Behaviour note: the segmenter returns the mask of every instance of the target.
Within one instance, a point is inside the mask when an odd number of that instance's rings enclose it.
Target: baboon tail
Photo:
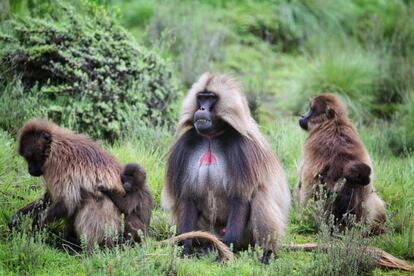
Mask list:
[[[201,239],[205,240],[210,241],[217,250],[220,256],[223,261],[230,261],[234,259],[234,255],[227,245],[223,243],[220,239],[213,234],[207,232],[201,231],[191,231],[193,232],[184,233],[179,235],[163,241],[163,242],[176,243],[184,240],[191,239]]]

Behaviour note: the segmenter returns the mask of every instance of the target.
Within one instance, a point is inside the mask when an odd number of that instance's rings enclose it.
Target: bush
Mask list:
[[[17,128],[21,126],[24,122],[33,117],[44,117],[46,114],[46,109],[39,106],[39,96],[38,89],[36,85],[29,89],[26,89],[19,78],[6,82],[2,88],[2,94],[0,94],[0,128],[4,129],[14,136],[17,134]]]
[[[179,95],[176,82],[166,63],[153,52],[135,45],[129,36],[103,9],[90,6],[85,6],[85,15],[78,15],[73,8],[59,4],[54,10],[56,14],[43,18],[13,19],[3,24],[3,31],[0,35],[0,41],[4,46],[0,53],[0,70],[4,72],[0,79],[6,85],[20,76],[25,95],[37,87],[39,108],[45,109],[45,114],[58,123],[62,123],[79,131],[86,132],[93,136],[112,140],[120,136],[132,114],[138,124],[167,125],[174,120],[174,103]],[[16,129],[19,125],[3,121],[7,129]],[[11,97],[3,85],[2,101]]]

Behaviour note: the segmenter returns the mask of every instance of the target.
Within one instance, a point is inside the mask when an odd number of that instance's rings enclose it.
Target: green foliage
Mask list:
[[[414,152],[414,93],[411,93],[408,97],[405,103],[404,103],[395,117],[395,126],[388,130],[391,137],[389,142],[392,150],[397,154],[408,154]]]
[[[211,68],[211,63],[218,60],[222,59],[222,51],[220,50],[225,40],[227,33],[226,28],[222,25],[217,24],[221,16],[218,14],[211,13],[203,9],[197,8],[202,3],[190,2],[185,5],[179,5],[180,1],[173,1],[161,5],[150,22],[149,27],[149,34],[150,40],[158,44],[166,43],[165,47],[172,55],[176,56],[176,65],[181,74],[182,81],[187,85],[191,85],[197,78],[200,75]]]
[[[250,275],[273,275],[277,273],[283,275],[344,275],[344,271],[352,273],[370,272],[372,259],[365,251],[368,245],[378,246],[397,256],[413,260],[413,237],[414,221],[412,215],[414,193],[412,187],[412,172],[414,168],[414,159],[411,155],[405,159],[390,156],[389,152],[383,152],[386,125],[379,123],[369,128],[363,127],[359,131],[373,158],[375,171],[375,184],[378,192],[387,203],[388,217],[388,234],[375,238],[362,239],[359,232],[349,232],[332,238],[324,227],[320,232],[315,226],[314,213],[310,214],[310,218],[299,217],[299,211],[293,207],[287,236],[282,244],[311,242],[328,243],[332,245],[326,253],[321,250],[313,252],[294,252],[281,249],[278,253],[278,258],[268,266],[264,266],[259,263],[261,249],[244,251],[237,254],[234,262],[225,265],[216,261],[217,254],[213,253],[203,258],[179,259],[181,247],[171,246],[162,246],[157,242],[173,235],[175,228],[171,226],[167,214],[160,206],[160,196],[165,174],[165,155],[173,139],[170,133],[162,129],[138,128],[129,134],[133,135],[107,147],[122,163],[131,162],[138,162],[147,169],[148,181],[155,199],[156,207],[151,218],[150,235],[142,245],[130,246],[120,246],[113,249],[98,249],[92,256],[71,254],[56,248],[53,242],[55,236],[45,232],[39,236],[31,234],[29,230],[25,230],[21,233],[13,233],[8,230],[7,224],[12,214],[20,207],[42,195],[42,185],[40,179],[28,176],[25,162],[15,154],[14,140],[5,132],[0,132],[0,229],[0,270],[4,274],[16,273],[21,274],[106,274],[112,269],[114,274],[171,274]],[[279,118],[277,122],[265,123],[263,130],[285,167],[291,188],[295,185],[297,174],[297,163],[301,153],[301,145],[306,135],[297,125],[296,120]]]
[[[413,4],[409,1],[357,0],[346,1],[298,0],[235,1],[213,0],[202,1],[84,0],[69,1],[76,9],[62,8],[47,0],[10,0],[10,11],[0,15],[11,20],[2,24],[0,55],[0,129],[0,151],[0,274],[80,274],[231,275],[347,275],[367,273],[401,275],[398,271],[372,270],[371,255],[365,254],[367,245],[377,246],[398,257],[414,261],[414,192],[412,180],[414,161],[412,153],[414,106]],[[295,115],[303,110],[309,97],[328,90],[339,93],[348,103],[357,127],[374,163],[375,187],[386,203],[388,222],[386,235],[363,239],[358,231],[331,235],[327,228],[317,229],[314,205],[302,212],[293,205],[287,237],[282,244],[315,242],[331,244],[327,252],[295,252],[279,249],[278,258],[265,267],[258,262],[262,249],[254,248],[238,253],[234,262],[225,264],[216,261],[216,252],[204,258],[179,259],[181,247],[157,243],[175,233],[166,213],[159,204],[165,172],[165,157],[173,139],[171,128],[147,127],[146,123],[169,124],[177,113],[177,84],[166,63],[156,54],[136,45],[117,23],[118,21],[143,43],[173,61],[184,83],[189,86],[202,71],[209,70],[231,73],[243,82],[246,91],[258,105],[255,116],[260,119],[260,126],[283,165],[292,190],[296,183],[298,162],[306,133],[299,128]],[[24,161],[16,155],[14,135],[16,130],[26,118],[50,116],[68,126],[98,136],[105,136],[109,129],[121,129],[114,137],[121,138],[106,146],[122,163],[138,162],[146,168],[149,182],[156,204],[151,220],[150,235],[143,244],[96,250],[92,256],[73,254],[57,249],[54,243],[55,236],[49,233],[33,234],[25,228],[19,233],[9,231],[7,225],[13,213],[19,208],[43,194],[41,179],[29,177]],[[165,109],[154,100],[167,98]],[[122,121],[112,126],[101,118]],[[130,101],[114,104],[116,98],[121,96]],[[14,18],[17,13],[24,19]]]
[[[383,73],[381,69],[381,60],[379,56],[374,53],[353,47],[349,49],[333,50],[326,49],[315,55],[309,58],[295,62],[290,76],[286,78],[285,90],[284,92],[287,99],[285,108],[293,111],[297,114],[305,109],[303,107],[308,105],[308,99],[321,93],[332,92],[340,94],[346,99],[351,110],[360,118],[365,118],[369,117],[373,108],[373,103],[376,97],[377,90],[383,78]]]
[[[138,124],[161,125],[169,125],[174,119],[174,103],[178,97],[177,84],[167,64],[154,53],[134,44],[128,34],[113,21],[103,9],[87,9],[86,16],[78,14],[70,7],[63,5],[55,8],[61,10],[56,14],[42,19],[36,18],[14,19],[3,26],[4,31],[0,38],[5,47],[0,51],[1,69],[3,73],[3,84],[14,80],[15,76],[21,75],[25,95],[36,87],[41,109],[45,109],[46,115],[58,123],[62,123],[79,131],[87,132],[95,137],[102,137],[112,140],[120,136],[127,123],[127,119],[132,116]],[[5,126],[9,129],[20,126],[16,124]],[[14,97],[6,94],[6,89],[2,96]]]
[[[16,135],[17,129],[19,127],[27,120],[34,117],[44,117],[47,111],[46,108],[40,105],[39,93],[37,86],[33,86],[30,90],[25,88],[20,79],[19,78],[6,83],[0,96],[0,127],[5,130],[14,135]],[[25,107],[23,108],[15,108],[17,107]]]
[[[120,18],[121,23],[125,26],[129,28],[146,26],[154,15],[154,8],[152,3],[148,1],[132,0],[122,1],[120,8],[122,11],[122,15]]]

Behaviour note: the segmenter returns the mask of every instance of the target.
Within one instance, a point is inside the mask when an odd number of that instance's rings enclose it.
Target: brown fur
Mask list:
[[[191,88],[183,103],[181,115],[177,131],[177,140],[170,153],[170,160],[171,154],[178,143],[179,139],[194,129],[193,116],[197,109],[197,94],[201,91],[206,90],[214,92],[219,99],[215,107],[216,115],[232,127],[240,134],[243,140],[242,145],[244,151],[250,164],[241,171],[233,171],[233,176],[236,184],[227,188],[229,195],[249,200],[250,206],[250,213],[244,235],[244,245],[255,244],[262,246],[266,249],[275,250],[279,240],[283,237],[288,221],[288,214],[290,206],[290,193],[282,166],[275,156],[266,140],[260,132],[256,123],[251,115],[246,98],[242,94],[240,84],[228,76],[205,73],[200,78]],[[172,167],[169,162],[162,198],[162,206],[171,211],[173,223],[180,225],[180,215],[186,207],[181,205],[181,200],[189,190],[178,191],[173,179],[177,169]],[[212,231],[220,235],[224,234],[219,232],[222,226],[216,223],[214,218],[218,218],[225,209],[229,208],[227,201],[221,198],[211,198],[214,208],[210,208],[211,217],[200,217],[197,222],[197,230]],[[190,190],[196,189],[195,185]]]
[[[48,192],[51,198],[52,204],[62,203],[67,212],[67,218],[74,222],[74,229],[78,238],[86,237],[89,250],[96,244],[102,244],[106,235],[114,236],[119,230],[120,224],[120,213],[112,201],[97,190],[99,185],[123,194],[124,192],[121,181],[121,167],[115,158],[106,152],[99,144],[88,137],[59,127],[51,121],[35,119],[29,121],[21,128],[18,141],[19,153],[22,154],[23,147],[29,147],[31,142],[35,147],[41,147],[42,141],[33,139],[37,133],[47,133],[51,139],[50,147],[46,153],[46,160],[43,166],[43,178]]]
[[[154,204],[150,190],[147,182],[145,169],[136,164],[128,164],[123,170],[121,177],[126,191],[126,195],[120,195],[109,190],[104,189],[100,186],[100,190],[110,197],[111,199],[122,213],[125,214],[125,223],[124,235],[126,239],[131,239],[135,241],[140,241],[141,238],[138,231],[142,231],[142,234],[147,234],[152,210],[154,208]],[[127,183],[130,187],[126,187]]]
[[[334,94],[324,94],[312,100],[311,105],[313,113],[308,122],[309,136],[305,142],[304,146],[299,175],[299,180],[296,190],[296,197],[299,203],[305,205],[311,197],[315,196],[320,180],[325,183],[329,192],[337,194],[341,197],[347,199],[340,202],[334,203],[334,209],[344,209],[348,207],[356,217],[358,221],[372,225],[374,232],[382,232],[385,219],[385,205],[376,192],[373,185],[373,169],[371,159],[355,128],[348,118],[345,104]]]

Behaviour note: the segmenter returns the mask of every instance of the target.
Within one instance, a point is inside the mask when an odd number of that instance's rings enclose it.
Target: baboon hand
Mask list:
[[[345,168],[345,177],[347,181],[351,184],[364,186],[369,184],[370,183],[370,179],[371,169],[368,165],[361,163],[356,163],[358,164],[353,164]]]
[[[187,257],[191,255],[191,246],[190,246],[186,244],[183,246],[183,250],[181,254],[181,258],[183,258]]]

